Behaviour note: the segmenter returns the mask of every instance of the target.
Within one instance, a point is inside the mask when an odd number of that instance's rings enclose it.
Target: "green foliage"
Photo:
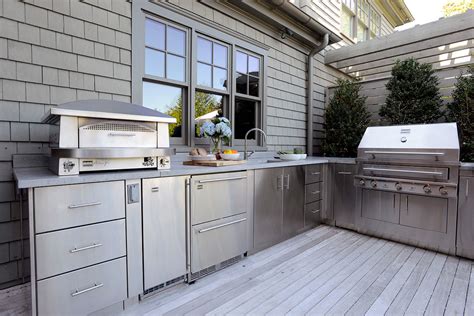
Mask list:
[[[461,146],[461,161],[470,161],[474,162],[474,66],[470,65],[466,74],[461,74],[457,79],[457,83],[455,84],[455,88],[452,94],[453,100],[449,105],[448,103],[447,120],[450,121],[457,122]]]
[[[337,84],[338,85],[329,103],[325,112],[326,133],[326,137],[323,143],[323,151],[326,156],[353,157],[357,156],[357,148],[365,130],[369,124],[370,118],[370,114],[367,109],[365,103],[366,97],[359,96],[360,85],[353,81],[345,79],[338,79]]]
[[[452,16],[454,15],[463,13],[470,9],[474,9],[474,0],[453,0],[446,2],[443,6],[443,12],[445,17]]]
[[[393,125],[408,124],[423,124],[436,122],[444,115],[441,109],[442,103],[438,87],[438,80],[430,64],[421,64],[414,59],[410,58],[402,61],[398,60],[392,69],[392,76],[386,85],[389,94],[384,105],[380,109],[379,114],[383,120]]]

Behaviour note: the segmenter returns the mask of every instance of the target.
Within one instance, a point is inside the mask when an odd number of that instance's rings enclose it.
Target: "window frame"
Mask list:
[[[375,6],[367,0],[341,0],[341,28],[340,32],[354,42],[360,42],[372,39],[371,35],[375,33],[375,38],[381,36],[381,26],[382,16]],[[347,34],[342,31],[342,12],[344,12],[351,15],[351,34]],[[373,23],[372,14],[374,11],[377,15],[376,28],[377,32],[374,33],[372,30],[372,25]],[[362,41],[358,39],[359,26],[359,22],[363,24],[363,29],[364,33]],[[367,20],[365,23],[364,20],[361,16],[361,11]],[[355,8],[351,8],[347,3],[354,4]],[[364,9],[364,3],[366,6]]]
[[[238,47],[252,54],[260,57],[260,97],[259,120],[261,129],[266,130],[266,110],[265,101],[267,97],[266,78],[267,74],[263,71],[266,67],[268,60],[268,53],[269,47],[263,44],[231,30],[217,28],[215,23],[201,18],[170,9],[167,3],[148,2],[132,3],[132,28],[139,31],[132,32],[132,66],[134,70],[132,74],[132,103],[142,104],[143,90],[142,83],[145,77],[144,70],[144,55],[145,47],[144,42],[145,19],[151,17],[159,21],[164,20],[167,24],[170,20],[175,25],[185,26],[188,30],[187,41],[187,49],[192,51],[187,55],[187,77],[189,81],[185,84],[161,78],[163,83],[185,87],[186,105],[184,109],[183,129],[184,141],[179,143],[171,139],[171,145],[176,148],[178,152],[185,152],[195,145],[200,144],[202,140],[194,136],[195,132],[194,118],[195,114],[194,104],[196,90],[214,94],[225,95],[227,99],[228,117],[234,125],[235,98],[234,69],[235,65],[234,57],[236,48]],[[228,77],[230,89],[226,91],[196,85],[197,51],[197,36],[207,38],[220,44],[228,44]],[[266,145],[260,141],[248,147],[252,150],[266,150]],[[230,145],[240,149],[244,141],[235,140],[233,135]],[[154,76],[147,75],[145,79],[155,80]]]

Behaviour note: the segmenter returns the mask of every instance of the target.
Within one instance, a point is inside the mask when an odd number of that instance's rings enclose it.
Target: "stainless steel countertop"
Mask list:
[[[192,175],[218,173],[248,170],[293,166],[314,164],[337,163],[352,163],[343,158],[309,157],[307,159],[296,161],[266,162],[267,159],[250,159],[247,163],[239,165],[222,167],[211,167],[191,166],[183,165],[182,162],[173,162],[170,170],[138,170],[116,171],[85,173],[73,176],[57,176],[46,168],[16,168],[13,172],[19,189],[27,188],[76,184],[120,180],[125,180],[147,178],[152,178],[185,175]]]
[[[463,170],[474,170],[474,162],[466,163],[462,162],[464,163],[461,163],[461,165],[460,169]]]

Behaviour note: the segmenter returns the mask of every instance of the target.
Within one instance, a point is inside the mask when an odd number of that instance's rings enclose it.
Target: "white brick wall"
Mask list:
[[[48,150],[47,146],[49,127],[40,123],[41,118],[49,107],[65,102],[80,99],[117,99],[127,101],[131,101],[131,3],[125,0],[0,0],[0,288],[20,283],[23,271],[29,272],[28,266],[22,267],[20,261],[20,252],[19,213],[12,178],[12,155],[19,153],[44,153]],[[25,248],[25,257],[29,256],[28,247]],[[27,220],[25,232],[27,237]]]

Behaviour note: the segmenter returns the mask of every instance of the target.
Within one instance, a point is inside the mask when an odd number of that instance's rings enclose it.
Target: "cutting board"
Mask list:
[[[215,167],[219,167],[237,165],[243,164],[247,162],[247,160],[240,160],[236,161],[226,160],[216,160],[214,161],[185,161],[184,160],[183,165],[205,166]]]

